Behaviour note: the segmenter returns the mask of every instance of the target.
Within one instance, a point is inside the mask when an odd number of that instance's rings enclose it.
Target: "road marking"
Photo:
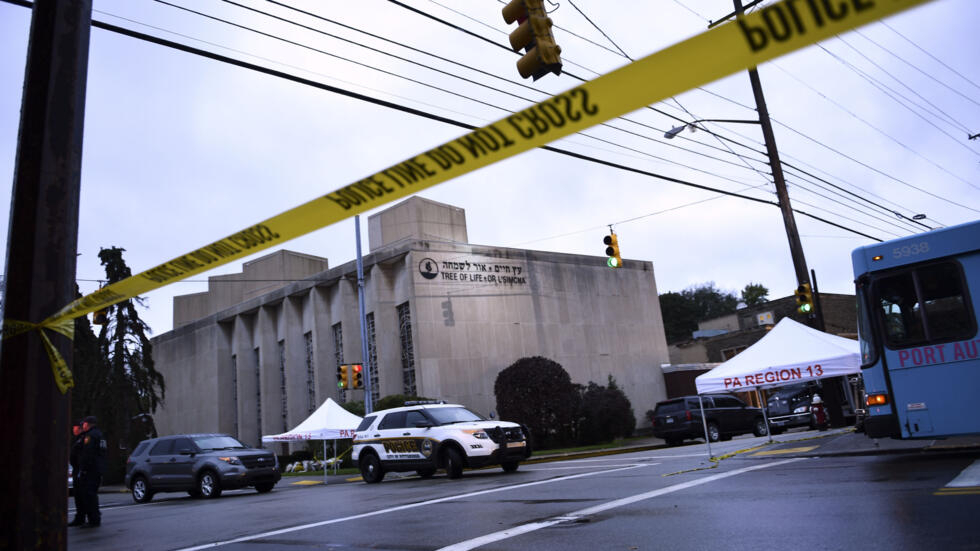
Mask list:
[[[819,446],[809,446],[805,447],[788,448],[773,450],[761,451],[750,455],[752,456],[765,456],[781,454],[792,453],[800,453],[810,451],[817,448]]]
[[[192,547],[184,548],[176,551],[195,551],[274,536],[322,526],[366,518],[399,511],[406,510],[439,503],[505,491],[604,474],[650,466],[650,464],[645,463],[593,472],[571,475],[545,480],[500,487],[454,495],[430,500],[402,505],[345,517],[289,527],[281,529],[223,541],[214,542]]]
[[[690,481],[616,500],[543,521],[530,523],[483,536],[441,548],[437,551],[467,551],[488,544],[531,532],[565,522],[572,522],[588,516],[674,492],[726,478],[751,471],[785,464],[801,460],[801,458],[793,458],[760,465],[751,466]]]
[[[933,493],[933,495],[941,496],[952,495],[980,495],[980,485],[975,487],[953,488],[943,488]]]
[[[980,460],[976,460],[969,466],[962,471],[961,471],[959,475],[946,485],[947,488],[970,487],[980,486]]]
[[[581,466],[553,467],[532,468],[526,467],[521,468],[521,471],[528,472],[533,472],[557,470],[574,470],[586,468],[590,468],[590,466],[583,465]],[[658,465],[661,463],[644,463],[645,466],[651,466]],[[617,467],[626,466],[628,465],[608,465],[605,467]],[[635,465],[632,462],[629,466]]]
[[[660,455],[649,456],[633,457],[628,458],[631,461],[640,461],[650,459],[671,459],[678,458],[701,457],[705,457],[707,453],[699,453],[697,454]],[[605,458],[585,458],[581,459],[569,458],[566,459],[556,458],[550,462],[593,462],[620,461],[624,459],[621,457],[607,457]]]
[[[980,494],[980,460],[976,460],[970,465],[964,469],[951,481],[932,495],[975,495]]]

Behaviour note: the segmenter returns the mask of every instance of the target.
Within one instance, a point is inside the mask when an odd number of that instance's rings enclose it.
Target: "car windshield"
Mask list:
[[[207,436],[192,438],[199,448],[204,451],[212,450],[235,449],[244,449],[248,447],[231,436],[221,435],[216,436]]]
[[[451,407],[447,408],[436,408],[428,409],[427,413],[435,419],[436,423],[440,425],[465,422],[478,421],[485,420],[486,418],[463,407]]]
[[[784,387],[778,388],[771,390],[770,400],[776,397],[783,399],[787,399],[807,390],[805,385],[792,385]]]

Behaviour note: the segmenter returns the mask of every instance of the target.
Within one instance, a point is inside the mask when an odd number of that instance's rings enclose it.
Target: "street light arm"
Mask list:
[[[693,130],[696,126],[697,123],[708,122],[733,123],[748,124],[762,124],[759,120],[727,119],[698,119],[682,125],[675,127],[665,133],[663,138],[671,139],[685,129],[689,127]]]

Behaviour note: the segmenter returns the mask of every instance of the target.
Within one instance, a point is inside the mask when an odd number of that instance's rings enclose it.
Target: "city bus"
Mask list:
[[[980,226],[979,220],[858,248],[852,252],[858,307],[858,325],[866,406],[865,431],[872,438],[891,437],[901,439],[931,438],[980,433],[980,362],[977,314],[980,309]]]

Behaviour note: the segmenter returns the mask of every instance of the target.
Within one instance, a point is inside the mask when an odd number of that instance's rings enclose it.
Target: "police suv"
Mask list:
[[[366,416],[358,427],[353,442],[352,458],[358,465],[366,483],[376,483],[382,480],[386,472],[416,471],[422,478],[429,478],[440,468],[445,469],[449,478],[460,478],[464,467],[478,467],[500,464],[505,472],[515,472],[518,468],[520,461],[529,457],[531,452],[526,429],[516,423],[490,420],[460,405],[441,402],[407,402],[405,407],[395,408],[375,412]]]

